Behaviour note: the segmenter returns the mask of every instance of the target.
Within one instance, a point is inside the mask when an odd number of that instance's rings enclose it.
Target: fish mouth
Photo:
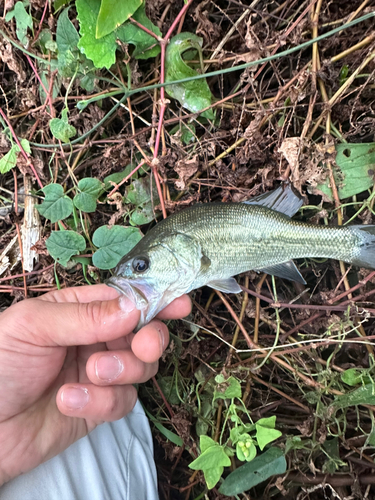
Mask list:
[[[127,280],[113,276],[104,282],[109,286],[116,289],[119,292],[123,294],[133,301],[137,309],[141,310],[148,306],[148,301],[144,293],[138,288],[128,280]]]
[[[160,300],[160,296],[156,294],[151,285],[147,284],[147,283],[129,280],[121,277],[112,276],[104,283],[115,289],[132,301],[141,314],[138,324],[134,332],[136,332],[151,320],[156,306]]]

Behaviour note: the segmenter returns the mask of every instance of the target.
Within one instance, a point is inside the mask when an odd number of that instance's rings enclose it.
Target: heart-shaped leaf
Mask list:
[[[92,240],[94,244],[98,249],[93,255],[93,264],[100,269],[110,269],[116,266],[120,259],[125,255],[140,241],[141,237],[139,230],[133,227],[114,226],[110,227],[105,226],[101,226],[94,232]]]
[[[58,261],[61,265],[66,266],[70,258],[86,248],[86,242],[83,236],[73,231],[66,231],[54,231],[46,241],[46,246],[48,251],[53,258]]]
[[[96,209],[97,199],[103,191],[103,185],[98,179],[94,178],[82,178],[78,183],[78,188],[80,192],[76,194],[73,200],[75,206],[80,210],[87,213],[94,212]]]
[[[73,209],[73,203],[71,199],[65,194],[62,186],[58,184],[49,184],[42,189],[46,196],[44,200],[37,208],[41,215],[48,219],[53,223],[63,219],[67,217],[72,213]]]

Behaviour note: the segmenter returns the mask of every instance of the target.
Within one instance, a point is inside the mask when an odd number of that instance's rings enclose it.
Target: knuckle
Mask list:
[[[78,311],[81,318],[84,322],[88,322],[96,326],[102,324],[103,313],[102,302],[96,301],[85,303],[80,303]]]

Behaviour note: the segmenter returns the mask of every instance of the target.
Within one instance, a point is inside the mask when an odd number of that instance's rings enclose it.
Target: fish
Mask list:
[[[303,204],[303,200],[289,183],[274,190],[241,203],[214,203],[196,204],[171,215],[158,223],[121,259],[106,283],[131,299],[141,313],[136,332],[176,298],[193,290],[206,285],[214,289],[227,293],[238,293],[242,291],[234,276],[251,270],[306,284],[293,260],[300,258],[326,258],[340,260],[360,267],[375,268],[375,225],[358,225],[334,227],[316,225],[291,219]]]

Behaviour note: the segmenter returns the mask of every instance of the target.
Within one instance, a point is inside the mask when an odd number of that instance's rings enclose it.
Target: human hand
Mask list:
[[[104,285],[96,285],[64,289],[20,302],[12,306],[0,315],[0,389],[1,393],[0,416],[0,485],[51,458],[94,429],[100,422],[118,420],[132,410],[137,398],[136,390],[131,384],[143,382],[156,374],[159,359],[168,343],[168,329],[160,320],[153,320],[135,335],[131,333],[139,321],[140,313],[125,296],[119,297],[117,291]],[[191,305],[187,296],[183,296],[171,303],[157,317],[161,319],[176,319],[188,315]]]

